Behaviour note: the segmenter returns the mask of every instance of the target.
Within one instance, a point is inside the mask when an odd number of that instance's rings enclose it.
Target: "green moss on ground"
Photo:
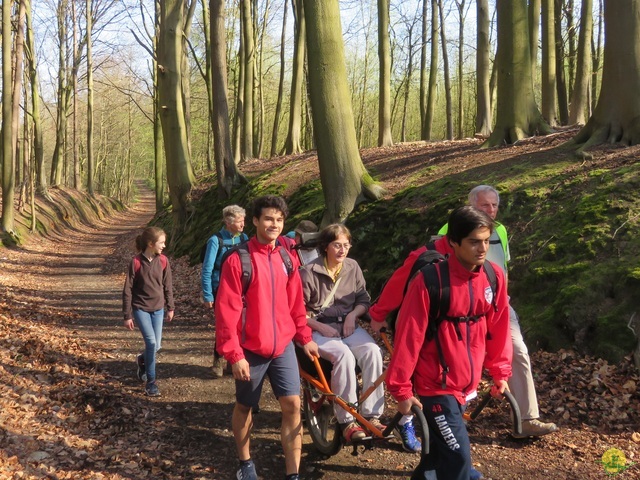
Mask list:
[[[480,183],[493,184],[501,193],[500,221],[507,226],[511,239],[510,293],[531,349],[542,348],[550,350],[570,347],[614,361],[629,353],[635,345],[635,339],[627,327],[628,319],[639,307],[640,268],[639,201],[636,192],[640,190],[640,167],[631,155],[615,163],[599,160],[580,164],[562,151],[547,150],[536,154],[517,154],[489,165],[462,167],[460,172],[441,176],[447,162],[426,165],[416,170],[404,187],[391,198],[360,204],[346,221],[354,236],[351,254],[363,268],[372,297],[377,296],[384,282],[410,251],[424,244],[445,223],[450,210],[466,202],[467,191]],[[253,234],[250,205],[254,198],[267,193],[282,194],[286,185],[270,183],[273,171],[249,179],[249,183],[238,188],[230,200],[220,201],[213,186],[194,207],[194,213],[186,232],[175,239],[172,247],[177,255],[187,255],[196,263],[201,246],[221,226],[220,212],[225,205],[236,203],[247,208],[247,234]],[[319,178],[309,178],[287,198],[291,212],[284,229],[291,230],[299,220],[307,218],[319,224],[323,214],[324,202]],[[171,230],[171,217],[167,213],[157,220],[167,231]],[[376,177],[381,173],[371,168]]]

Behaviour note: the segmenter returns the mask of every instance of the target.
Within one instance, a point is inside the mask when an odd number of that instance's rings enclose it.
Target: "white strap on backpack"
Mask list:
[[[320,312],[323,312],[329,305],[332,301],[334,297],[342,277],[341,277],[337,279],[337,280],[334,284],[329,294],[323,303],[320,308]]]

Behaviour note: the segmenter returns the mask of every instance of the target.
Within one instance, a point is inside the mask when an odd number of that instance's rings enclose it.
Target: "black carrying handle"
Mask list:
[[[509,404],[512,412],[513,428],[513,432],[519,436],[522,432],[521,414],[517,402],[509,390],[504,390],[503,395]],[[481,412],[493,398],[488,390],[483,396],[480,402],[470,414],[468,418],[474,421]]]

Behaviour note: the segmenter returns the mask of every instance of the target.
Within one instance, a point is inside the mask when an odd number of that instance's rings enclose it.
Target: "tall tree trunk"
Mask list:
[[[359,154],[348,87],[338,0],[304,0],[304,13],[307,24],[307,43],[309,50],[309,85],[311,93],[312,111],[315,133],[317,138],[322,140],[317,143],[320,173],[326,208],[321,225],[343,221],[350,214],[357,203],[366,197],[375,199],[380,197],[382,190],[367,173]]]
[[[257,58],[257,73],[256,77],[257,81],[258,97],[259,110],[256,125],[255,146],[254,150],[257,158],[262,158],[263,147],[264,143],[265,125],[264,84],[263,72],[264,64],[264,41],[266,34],[266,27],[269,21],[269,11],[270,1],[266,0],[262,18],[260,25],[259,46],[259,55]]]
[[[391,100],[390,96],[391,68],[391,60],[389,30],[389,0],[378,0],[378,46],[379,68],[379,95],[378,118],[378,146],[389,146],[393,144],[391,125]]]
[[[554,22],[555,16],[554,0],[542,0],[542,55],[541,74],[541,114],[552,128],[558,124],[556,107],[558,99],[556,81],[557,81],[556,70],[556,42]]]
[[[640,0],[609,0],[604,2],[605,41],[604,46],[604,59],[601,89],[596,108],[587,123],[570,143],[580,146],[578,153],[583,154],[586,149],[593,145],[605,142],[612,143],[619,142],[625,145],[636,145],[640,143],[640,90],[640,30],[637,25],[640,17]]]
[[[78,76],[73,74],[72,83],[72,93],[73,97],[72,110],[72,127],[73,149],[73,187],[77,190],[81,189],[80,166],[78,132]],[[73,48],[73,57],[74,59],[78,57],[78,22],[76,8],[76,1],[71,1],[72,13],[72,26],[73,32],[72,36]]]
[[[541,1],[542,0],[529,0],[528,13],[529,43],[531,62],[532,74],[537,75],[538,47],[540,32]]]
[[[240,23],[239,45],[238,58],[238,65],[239,73],[236,88],[235,117],[233,135],[233,142],[234,162],[236,166],[242,161],[242,138],[244,110],[244,91],[245,59],[245,50],[242,29],[244,28],[241,21]]]
[[[164,206],[164,191],[163,144],[161,118],[160,116],[161,108],[159,90],[159,72],[157,59],[159,38],[160,34],[160,0],[155,0],[154,4],[154,8],[153,63],[153,101],[154,109],[153,128],[154,150],[155,208],[156,212],[161,212]]]
[[[442,52],[444,75],[446,106],[446,137],[449,141],[453,139],[453,121],[452,104],[451,89],[450,72],[447,48],[447,43],[444,25],[443,0],[440,0],[439,5],[440,24],[444,27],[440,29],[440,34],[442,46]]]
[[[87,46],[87,138],[87,190],[90,195],[94,196],[94,178],[95,164],[93,139],[94,117],[93,107],[94,99],[93,74],[92,39],[92,25],[91,0],[86,0],[86,24]]]
[[[12,61],[11,57],[12,47],[11,8],[12,2],[4,0],[2,6],[2,124],[2,232],[13,233],[14,229],[14,195],[15,191],[14,162],[14,151],[12,137],[12,85]]]
[[[228,98],[226,51],[225,8],[225,0],[211,0],[210,4],[211,26],[211,35],[212,71],[214,102],[214,120],[213,124],[214,142],[214,154],[218,183],[218,197],[223,198],[230,198],[233,185],[237,183],[240,178],[233,157],[231,143]]]
[[[306,26],[303,0],[292,0],[292,4],[295,23],[295,37],[292,78],[291,83],[290,105],[289,124],[287,138],[285,144],[285,154],[299,153],[302,151],[301,140],[302,107],[302,102],[304,78],[304,70],[306,35]]]
[[[402,115],[401,130],[401,141],[406,143],[406,126],[408,105],[413,69],[413,29],[416,23],[412,23],[408,30],[408,61],[404,93],[403,111]]]
[[[210,172],[213,167],[211,151],[212,141],[212,137],[211,132],[213,128],[214,118],[214,105],[212,79],[212,63],[211,40],[210,21],[211,17],[209,9],[209,4],[210,0],[201,0],[202,6],[203,24],[203,29],[205,48],[205,72],[204,79],[207,93],[208,107],[208,115],[210,128],[207,129],[207,147],[206,152],[207,168]],[[223,52],[226,54],[226,48],[223,48]]]
[[[270,155],[271,158],[277,154],[277,146],[279,125],[282,107],[283,96],[285,75],[286,55],[286,50],[285,46],[287,25],[288,7],[288,0],[284,0],[284,4],[283,21],[281,34],[280,55],[280,69],[278,89],[277,99],[272,132]]]
[[[14,63],[12,101],[12,122],[11,126],[12,134],[12,146],[14,153],[14,159],[20,159],[18,142],[20,122],[20,102],[23,83],[24,51],[24,40],[25,36],[24,32],[26,7],[25,0],[19,0],[19,4],[17,18],[17,26],[14,44]],[[20,162],[16,160],[16,182],[21,183],[18,166]]]
[[[599,9],[598,10],[598,25],[596,39],[592,39],[592,57],[593,61],[592,70],[591,93],[590,116],[595,108],[597,99],[598,87],[599,83],[598,81],[600,70],[602,51],[603,23],[603,0],[598,0]]]
[[[573,87],[575,79],[576,53],[577,46],[576,35],[576,28],[574,18],[574,0],[565,0],[565,14],[567,19],[567,23],[566,27],[568,39],[569,52],[568,63],[568,81],[569,89],[568,98],[571,98],[573,94]]]
[[[541,116],[534,99],[527,22],[527,5],[526,0],[497,0],[498,48],[497,54],[498,70],[498,96],[496,126],[491,135],[483,145],[485,147],[500,145],[504,143],[510,144],[528,136],[541,133],[549,133],[551,129]]]
[[[35,161],[35,182],[38,193],[48,197],[46,175],[44,171],[44,159],[43,136],[42,122],[40,110],[39,77],[38,79],[37,63],[35,55],[35,46],[32,19],[31,0],[26,0],[26,20],[27,24],[26,33],[26,55],[28,62],[29,81],[31,90],[32,116],[33,122],[33,138]]]
[[[579,124],[584,125],[588,117],[589,100],[591,73],[591,45],[593,26],[593,18],[592,14],[593,0],[582,0],[579,37],[578,44],[578,55],[576,67],[576,73],[575,84],[570,104],[570,113],[569,120],[570,124]]]
[[[427,80],[426,65],[428,32],[427,25],[427,15],[428,11],[427,4],[427,0],[422,0],[421,27],[421,43],[420,74],[420,134],[420,138],[424,141],[423,135],[425,131],[425,122],[427,103]]]
[[[424,130],[422,136],[422,140],[431,140],[437,91],[438,59],[438,44],[439,24],[438,20],[439,16],[438,0],[431,0],[432,15],[431,28],[431,52],[428,95],[427,105],[424,124],[423,126]]]
[[[187,146],[189,153],[189,158],[191,158],[191,90],[191,72],[189,62],[189,39],[191,35],[191,27],[196,5],[198,0],[183,0],[185,10],[183,14],[182,39],[181,73],[182,77],[181,81],[181,85],[184,121],[186,129]]]
[[[459,16],[458,54],[458,111],[457,138],[461,140],[464,136],[464,107],[463,103],[464,97],[464,78],[463,73],[464,55],[463,57],[464,49],[464,20],[465,14],[464,10],[465,6],[465,0],[456,0]]]
[[[251,10],[251,0],[241,0],[242,12],[244,48],[244,106],[242,136],[242,160],[249,159],[254,157],[253,143],[254,123],[254,116],[253,112],[255,72],[254,68],[255,62],[255,56],[254,31]]]
[[[59,0],[57,8],[58,42],[59,46],[58,57],[58,85],[57,98],[56,121],[56,139],[52,158],[50,184],[53,186],[59,186],[62,181],[64,158],[66,154],[64,147],[67,119],[66,101],[65,101],[67,86],[66,33],[66,18],[67,0]]]
[[[491,133],[492,119],[490,81],[491,68],[490,59],[490,29],[488,4],[488,0],[477,0],[476,5],[477,36],[476,63],[476,84],[477,92],[476,115],[476,133],[487,137]]]
[[[558,108],[558,112],[561,125],[567,125],[569,116],[568,103],[567,86],[564,63],[565,61],[565,52],[562,37],[562,24],[561,19],[563,4],[563,0],[555,0],[554,10],[554,15],[555,19],[554,23],[555,27],[556,68]]]
[[[158,49],[158,86],[161,109],[160,114],[167,169],[167,179],[174,218],[174,228],[181,232],[187,220],[190,204],[190,194],[194,179],[189,151],[185,119],[182,83],[182,70],[184,12],[182,0],[165,0],[160,3],[160,27]]]

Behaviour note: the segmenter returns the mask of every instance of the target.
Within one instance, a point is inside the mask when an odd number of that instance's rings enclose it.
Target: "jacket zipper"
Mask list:
[[[276,325],[275,302],[275,279],[273,269],[272,258],[272,254],[274,250],[274,249],[268,252],[268,259],[270,271],[271,280],[270,284],[271,284],[272,315],[273,337],[273,347],[271,357],[275,356],[276,348]]]
[[[470,379],[469,383],[463,390],[465,397],[469,394],[467,391],[473,383],[474,375],[474,364],[471,352],[470,344],[471,338],[470,322],[466,322],[467,330],[467,339],[466,346],[469,363],[470,371]],[[468,284],[469,286],[470,304],[468,316],[470,318],[472,317],[473,311],[474,298],[473,291],[472,279],[469,279]]]

